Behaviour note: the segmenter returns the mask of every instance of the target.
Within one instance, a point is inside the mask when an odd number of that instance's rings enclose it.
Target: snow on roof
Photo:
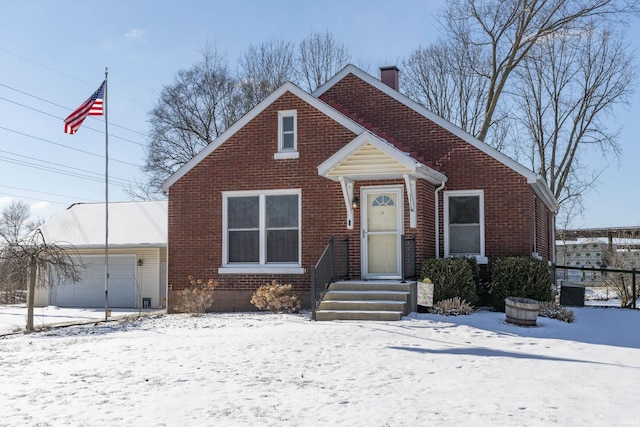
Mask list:
[[[167,247],[167,212],[168,202],[164,201],[115,202],[108,205],[109,227],[109,246],[132,247],[142,246],[161,247]],[[105,243],[105,203],[88,204],[80,203],[71,206],[44,224],[40,228],[47,242],[57,242],[62,245],[67,243],[79,248],[104,247]]]
[[[603,245],[608,245],[609,241],[608,237],[591,237],[589,238],[579,238],[572,240],[557,240],[556,243],[557,246],[565,246],[588,245],[592,244]],[[640,245],[640,239],[626,238],[613,237],[611,242],[615,245]]]

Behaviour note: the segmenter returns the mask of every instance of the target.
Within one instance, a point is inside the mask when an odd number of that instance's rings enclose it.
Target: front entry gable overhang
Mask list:
[[[370,132],[366,131],[361,134],[318,166],[318,175],[336,181],[345,178],[355,181],[364,180],[373,180],[403,178],[407,176],[423,179],[435,185],[439,185],[447,180],[445,175],[419,162],[408,154],[401,151],[391,144]]]
[[[370,132],[366,131],[361,134],[318,166],[318,174],[326,178],[340,182],[347,214],[347,229],[353,229],[354,223],[354,215],[353,208],[355,181],[368,180],[403,179],[405,184],[410,216],[410,227],[417,227],[417,220],[416,179],[423,179],[432,184],[439,185],[447,181],[447,176],[419,162],[408,154],[401,151],[391,144]]]

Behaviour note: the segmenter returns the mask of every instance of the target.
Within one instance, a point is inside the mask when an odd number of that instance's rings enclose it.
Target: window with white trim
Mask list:
[[[278,152],[273,156],[277,159],[298,158],[297,143],[297,111],[295,110],[278,111]]]
[[[301,254],[300,235],[300,190],[269,190],[261,192],[229,192],[223,193],[223,238],[224,258],[223,265],[228,266],[288,266],[299,267]]]
[[[448,191],[444,193],[444,214],[445,226],[444,230],[445,244],[445,256],[475,256],[479,262],[483,262],[485,258],[484,231],[484,196],[482,190],[473,190],[471,191]]]

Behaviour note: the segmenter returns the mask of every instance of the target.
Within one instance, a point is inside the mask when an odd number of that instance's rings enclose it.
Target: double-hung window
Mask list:
[[[278,151],[274,154],[274,158],[279,159],[285,159],[298,158],[299,155],[297,149],[297,111],[295,110],[278,111]]]
[[[223,266],[230,267],[299,267],[301,254],[300,235],[300,190],[269,190],[260,192],[245,191],[223,193],[223,218],[224,236],[223,241],[224,255]]]
[[[486,262],[484,239],[484,197],[482,189],[472,191],[449,191],[444,193],[444,205],[445,227],[444,233],[445,241],[445,256],[474,256],[480,264]]]

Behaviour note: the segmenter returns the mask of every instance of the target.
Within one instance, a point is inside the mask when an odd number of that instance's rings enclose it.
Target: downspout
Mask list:
[[[440,186],[436,188],[435,193],[435,253],[436,251],[435,258],[438,259],[440,258],[439,229],[439,192],[445,187],[446,181],[443,181]]]
[[[556,262],[556,213],[554,212],[550,212],[551,218],[551,260],[554,265]],[[565,252],[565,257],[566,255],[566,250]]]
[[[532,256],[536,257],[538,256],[537,245],[537,197],[534,193],[534,205],[533,209],[534,211],[533,232],[533,252]]]

